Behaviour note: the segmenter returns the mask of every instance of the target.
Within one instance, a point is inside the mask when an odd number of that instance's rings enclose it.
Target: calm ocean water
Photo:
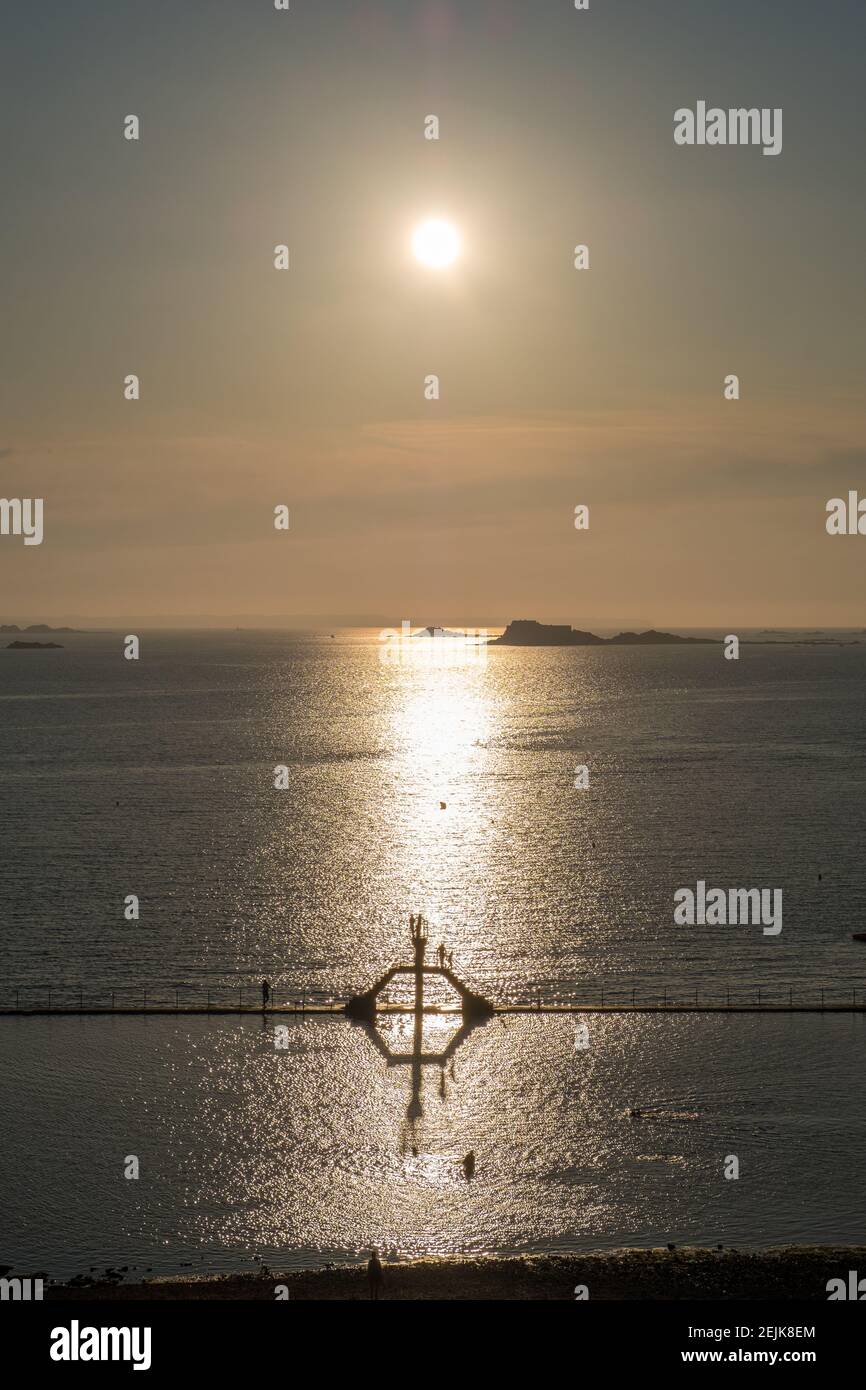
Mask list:
[[[470,983],[495,998],[607,991],[847,990],[866,985],[866,950],[850,933],[865,927],[866,647],[743,646],[739,662],[723,661],[719,648],[490,650],[485,659],[382,661],[379,643],[353,635],[311,640],[243,633],[144,634],[141,661],[123,661],[119,636],[62,636],[63,652],[0,652],[2,903],[0,990],[36,1000],[48,989],[87,993],[249,986],[266,973],[277,987],[350,994],[406,953],[406,916],[422,910]],[[574,1053],[574,1018],[498,1018],[472,1034],[454,1056],[454,1076],[426,1066],[413,1108],[410,1067],[388,1066],[363,1030],[336,1018],[292,1022],[290,1050],[278,1054],[260,1019],[0,1019],[2,1104],[23,1119],[2,1138],[2,1259],[60,1274],[115,1261],[160,1269],[241,1267],[256,1251],[275,1263],[350,1258],[370,1240],[397,1251],[565,1248],[674,1240],[864,1240],[864,1019],[849,1015],[634,1017],[591,1020],[591,1048]],[[776,938],[749,927],[674,927],[673,890],[701,879],[713,886],[782,888],[785,926]],[[733,1151],[744,1166],[740,1182],[720,1181],[721,1161]],[[480,1176],[466,1185],[456,1160],[474,1147]],[[122,1158],[141,1155],[141,1182],[123,1181]],[[124,920],[123,899],[138,894],[141,920]],[[626,1119],[634,1104],[656,1109],[647,1124]],[[574,789],[575,766],[589,765],[590,789]],[[289,767],[289,789],[274,790],[274,765]]]
[[[289,1050],[275,1051],[271,1028],[254,1019],[0,1019],[0,1094],[5,1114],[19,1117],[0,1144],[0,1262],[58,1277],[109,1265],[130,1266],[130,1274],[252,1268],[257,1254],[273,1269],[358,1259],[373,1242],[402,1257],[431,1253],[557,1251],[665,1243],[758,1246],[782,1243],[865,1242],[866,1216],[862,1177],[866,1155],[865,1021],[863,1015],[642,1015],[588,1015],[591,1046],[575,1053],[573,1017],[500,1016],[471,1033],[442,1079],[438,1066],[424,1067],[418,1108],[411,1113],[411,1068],[385,1065],[363,1029],[335,1017],[289,1023]],[[460,1161],[471,1148],[477,1156],[476,1177],[467,1184]],[[123,1178],[124,1159],[132,1153],[141,1161],[138,1182]],[[724,1180],[724,1159],[734,1153],[740,1160],[740,1179]],[[645,1120],[630,1120],[626,1111],[637,1103],[651,1112]]]
[[[383,664],[377,641],[290,641],[284,634],[146,635],[140,662],[124,661],[119,637],[64,637],[63,652],[0,652],[2,904],[0,979],[7,986],[83,989],[244,983],[268,974],[278,984],[349,993],[404,954],[407,913],[421,910],[451,947],[465,974],[495,996],[537,985],[547,997],[572,987],[745,982],[837,985],[866,977],[866,949],[849,938],[866,924],[866,648],[744,647],[739,662],[723,661],[719,649],[491,649],[486,662]],[[784,928],[774,939],[753,928],[673,926],[673,891],[702,879],[717,886],[772,886],[784,890]],[[125,921],[122,900],[132,892],[141,899],[140,922]],[[574,790],[574,768],[589,765],[591,788]],[[289,790],[272,786],[277,763],[289,767]]]

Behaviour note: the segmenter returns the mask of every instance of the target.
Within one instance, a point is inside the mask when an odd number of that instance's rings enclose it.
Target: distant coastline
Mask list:
[[[53,627],[46,624],[31,624],[23,628],[16,624],[0,624],[0,634],[48,633],[74,633],[80,630],[65,626]]]

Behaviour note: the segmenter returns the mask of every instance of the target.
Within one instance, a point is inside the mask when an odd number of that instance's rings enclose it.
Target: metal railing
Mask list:
[[[220,984],[210,986],[185,984],[176,986],[120,986],[113,989],[96,989],[71,986],[0,986],[0,1010],[7,1012],[205,1012],[262,1012],[262,987],[251,984],[242,985]],[[303,987],[287,989],[271,986],[268,1010],[311,1012],[340,1009],[346,999],[321,989]]]
[[[866,984],[813,985],[806,983],[751,986],[746,984],[701,986],[678,983],[654,988],[594,984],[585,988],[551,992],[542,986],[528,994],[513,992],[497,1001],[497,1008],[532,1009],[555,1011],[577,1010],[581,1008],[672,1011],[741,1009],[774,1011],[866,1009]]]

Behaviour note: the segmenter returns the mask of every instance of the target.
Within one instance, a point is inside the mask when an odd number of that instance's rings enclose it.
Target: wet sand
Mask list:
[[[847,1277],[850,1270],[866,1271],[866,1247],[788,1246],[763,1250],[629,1249],[583,1255],[463,1258],[434,1258],[384,1264],[383,1298],[391,1300],[575,1300],[575,1286],[586,1285],[590,1300],[827,1300],[827,1280]],[[160,1278],[137,1284],[56,1285],[45,1292],[53,1300],[234,1300],[275,1299],[277,1285],[285,1285],[291,1300],[355,1300],[369,1298],[365,1265],[296,1272]]]

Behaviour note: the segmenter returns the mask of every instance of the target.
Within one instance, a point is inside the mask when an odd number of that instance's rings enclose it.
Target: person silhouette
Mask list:
[[[440,943],[437,950],[439,964],[440,968],[445,966],[446,954],[444,944]]]
[[[270,987],[268,979],[264,978],[261,985],[262,997],[262,1005],[263,1011],[267,1007],[270,997]]]
[[[378,1300],[384,1283],[383,1269],[377,1248],[373,1246],[367,1268],[371,1300]]]
[[[474,1151],[469,1151],[463,1160],[463,1169],[465,1177],[469,1181],[474,1177],[476,1164]]]

